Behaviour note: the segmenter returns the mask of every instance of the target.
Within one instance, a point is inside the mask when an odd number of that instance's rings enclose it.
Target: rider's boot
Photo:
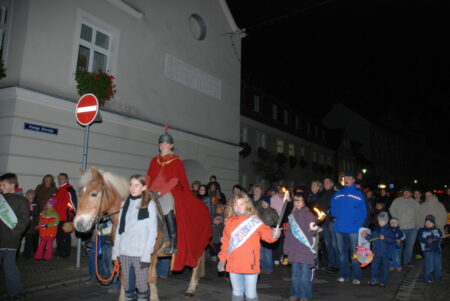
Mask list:
[[[166,216],[165,214],[165,219],[169,236],[170,238],[170,243],[169,247],[164,248],[164,253],[169,255],[171,254],[175,254],[177,251],[177,227],[175,215],[173,210],[170,210],[168,214]]]

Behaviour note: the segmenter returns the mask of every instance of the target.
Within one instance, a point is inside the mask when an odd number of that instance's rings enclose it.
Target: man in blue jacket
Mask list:
[[[335,232],[336,232],[340,266],[338,282],[353,280],[353,284],[359,285],[361,277],[361,269],[358,261],[352,257],[358,242],[358,231],[365,221],[367,214],[365,198],[362,192],[356,188],[355,181],[355,175],[349,171],[344,174],[344,187],[335,193],[331,201],[331,214],[335,219],[333,223]],[[349,271],[349,260],[351,260],[351,271]]]

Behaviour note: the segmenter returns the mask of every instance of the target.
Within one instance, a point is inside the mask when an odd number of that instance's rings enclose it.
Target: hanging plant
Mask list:
[[[247,143],[245,142],[241,142],[239,145],[244,148],[238,153],[244,158],[245,158],[250,155],[251,151],[251,146]]]
[[[289,163],[289,167],[292,169],[296,167],[295,166],[297,165],[297,158],[294,156],[289,156],[288,159]]]
[[[5,77],[6,77],[6,73],[7,69],[5,68],[3,59],[1,59],[0,62],[0,80]]]
[[[308,162],[306,160],[304,156],[301,156],[299,160],[299,164],[301,168],[306,168],[308,166]]]
[[[76,73],[77,89],[80,96],[88,93],[92,93],[98,98],[100,106],[102,106],[108,101],[112,99],[116,93],[116,86],[114,82],[115,77],[106,73],[100,69],[95,73],[84,71],[79,71]]]

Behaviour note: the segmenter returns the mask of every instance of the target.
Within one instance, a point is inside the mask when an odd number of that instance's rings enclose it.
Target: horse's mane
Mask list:
[[[103,176],[104,182],[106,186],[110,186],[116,190],[122,199],[126,199],[129,193],[129,181],[122,176],[115,174],[111,172],[105,171],[98,169],[98,172]],[[83,187],[87,185],[87,183],[93,179],[92,172],[88,169],[80,178],[80,185]]]

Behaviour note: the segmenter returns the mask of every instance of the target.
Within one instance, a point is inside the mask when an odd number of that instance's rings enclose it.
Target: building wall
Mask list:
[[[76,185],[82,163],[84,128],[75,123],[75,104],[55,97],[25,89],[12,87],[0,90],[0,106],[9,110],[2,110],[1,120],[2,128],[0,139],[3,157],[0,173],[8,171],[18,173],[21,188],[27,189],[33,188],[40,183],[43,176],[48,173],[55,175],[65,171]],[[145,174],[151,158],[158,153],[158,137],[163,131],[163,127],[148,122],[129,118],[115,113],[102,112],[103,123],[94,123],[90,128],[88,159],[88,166],[92,165],[127,177],[136,173]],[[208,139],[188,133],[175,130],[169,130],[175,141],[176,154],[185,161],[189,181],[198,180],[206,183],[211,174],[216,174],[226,191],[238,180],[238,148],[233,145]],[[57,135],[23,129],[26,122],[59,130]]]
[[[247,138],[247,142],[251,147],[251,152],[249,156],[244,159],[241,155],[239,166],[240,170],[241,184],[247,186],[250,184],[262,184],[267,190],[269,182],[262,180],[261,176],[256,174],[255,169],[252,162],[256,161],[257,157],[257,149],[260,144],[257,140],[261,133],[265,134],[266,140],[266,149],[272,153],[276,153],[276,140],[280,139],[284,141],[284,153],[287,158],[289,156],[288,149],[288,144],[294,144],[295,148],[295,157],[300,158],[300,150],[303,146],[305,150],[305,158],[308,163],[306,168],[300,167],[298,163],[294,168],[290,168],[288,162],[286,165],[286,176],[282,184],[293,186],[301,185],[309,188],[311,180],[321,180],[328,174],[324,173],[314,172],[312,168],[313,159],[311,154],[316,151],[317,157],[317,163],[319,163],[319,157],[322,153],[326,159],[327,157],[334,158],[334,152],[326,147],[298,137],[281,130],[243,116],[241,116],[241,131],[245,129]]]
[[[78,98],[74,76],[74,68],[78,51],[79,18],[84,14],[115,29],[116,33],[111,44],[115,55],[110,72],[115,75],[118,93],[109,109],[159,123],[233,143],[237,143],[239,127],[240,65],[228,36],[223,34],[232,30],[219,1],[132,1],[136,8],[143,13],[143,18],[139,20],[119,9],[108,1],[70,0],[55,1],[47,0],[15,0],[11,39],[8,61],[8,77],[2,81],[1,86],[20,85],[71,99]],[[190,67],[189,72],[211,77],[220,81],[220,89],[219,98],[212,97],[165,77],[167,55],[184,63],[179,68]],[[194,39],[189,28],[189,17],[193,12],[202,16],[207,26],[206,38],[201,41]],[[240,53],[240,40],[235,37],[236,52]],[[179,70],[182,77],[186,75],[186,70]],[[215,116],[213,123],[208,116]]]
[[[28,189],[38,184],[44,174],[67,172],[75,184],[82,161],[83,128],[77,124],[74,117],[75,103],[78,98],[74,73],[78,51],[78,40],[82,18],[94,20],[98,26],[112,31],[110,73],[116,77],[117,95],[102,110],[103,123],[91,126],[88,164],[128,176],[134,173],[147,171],[149,160],[158,152],[157,139],[163,131],[163,125],[168,124],[175,141],[176,152],[185,161],[189,180],[207,182],[210,175],[215,174],[227,193],[238,180],[239,106],[240,96],[240,38],[233,35],[234,49],[227,33],[236,30],[224,0],[212,1],[197,0],[183,1],[133,1],[133,6],[144,15],[138,18],[114,5],[120,0],[97,1],[81,0],[74,1],[16,0],[14,4],[6,64],[8,69],[7,77],[0,81],[0,122],[2,126],[0,140],[1,157],[0,172],[10,171],[18,173],[22,188]],[[206,38],[200,41],[192,36],[189,25],[189,17],[193,12],[202,16],[207,27]],[[25,122],[58,129],[58,136],[24,129]],[[207,81],[194,82],[200,78]],[[212,90],[217,94],[205,93]]]

